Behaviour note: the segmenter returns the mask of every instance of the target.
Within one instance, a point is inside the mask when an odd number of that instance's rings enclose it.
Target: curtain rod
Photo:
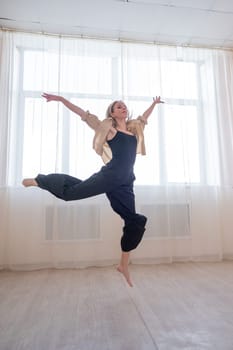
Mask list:
[[[233,51],[233,47],[210,46],[200,45],[200,46],[189,44],[175,44],[150,40],[143,40],[119,37],[106,37],[83,34],[65,34],[53,33],[42,31],[28,31],[19,29],[3,27],[0,27],[1,32],[2,31],[6,31],[19,33],[30,34],[49,36],[52,37],[52,36],[60,38],[80,39],[95,40],[109,41],[125,43],[140,44],[153,45],[162,46],[175,47],[194,48],[214,50],[229,51]]]

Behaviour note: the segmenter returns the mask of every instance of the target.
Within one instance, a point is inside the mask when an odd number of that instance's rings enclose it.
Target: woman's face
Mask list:
[[[126,119],[128,116],[128,111],[127,107],[123,101],[118,101],[114,104],[113,108],[112,115],[113,118],[118,119]]]

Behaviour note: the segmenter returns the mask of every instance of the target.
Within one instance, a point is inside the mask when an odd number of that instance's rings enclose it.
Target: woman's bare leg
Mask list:
[[[130,276],[128,266],[129,262],[130,252],[122,252],[120,263],[117,268],[118,271],[122,273],[130,287],[133,287]]]
[[[38,184],[34,178],[27,178],[22,181],[23,186],[27,187],[34,186],[38,186]]]

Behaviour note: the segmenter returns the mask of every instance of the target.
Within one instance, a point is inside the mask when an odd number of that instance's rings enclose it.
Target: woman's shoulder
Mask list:
[[[136,124],[134,125],[139,124],[143,123],[144,125],[147,124],[147,120],[142,116],[138,116],[137,118],[129,119],[127,122],[127,124],[133,124],[131,125]]]
[[[134,133],[138,133],[140,129],[141,132],[144,128],[146,123],[148,123],[142,118],[144,117],[139,116],[139,117],[135,119],[131,119],[127,121],[127,129],[132,132]]]

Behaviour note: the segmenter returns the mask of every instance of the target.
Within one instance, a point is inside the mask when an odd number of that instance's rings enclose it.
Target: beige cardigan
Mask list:
[[[95,135],[93,141],[93,147],[97,154],[101,156],[105,164],[111,160],[112,156],[111,150],[106,141],[107,136],[110,129],[113,124],[113,118],[107,118],[102,121],[95,115],[91,114],[88,110],[85,115],[82,119],[84,121],[95,131]],[[146,154],[144,138],[144,128],[147,123],[146,119],[140,116],[136,119],[132,119],[127,121],[127,130],[134,134],[137,139],[137,153],[144,155]]]

